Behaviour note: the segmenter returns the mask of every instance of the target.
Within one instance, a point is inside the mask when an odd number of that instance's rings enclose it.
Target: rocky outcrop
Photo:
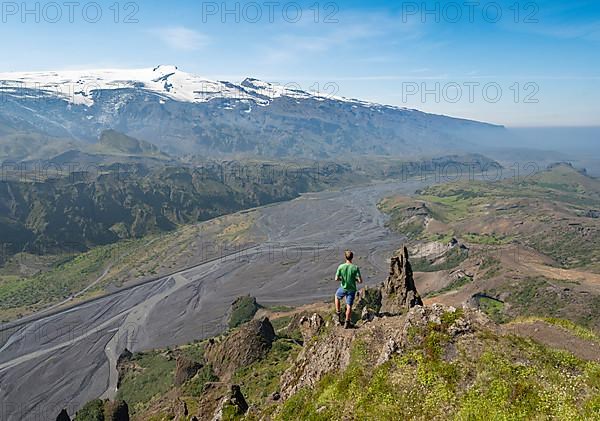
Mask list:
[[[345,369],[348,365],[350,360],[350,350],[355,335],[348,331],[340,332],[336,329],[332,330],[321,339],[314,341],[307,341],[321,331],[323,326],[322,318],[316,314],[310,317],[303,317],[300,322],[300,328],[306,345],[300,353],[296,362],[283,375],[281,379],[281,396],[284,400],[303,387],[312,386],[326,374],[332,372]],[[411,266],[408,260],[408,251],[405,247],[402,255],[391,259],[390,275],[380,288],[366,288],[357,303],[356,310],[360,312],[363,321],[372,323],[382,315],[395,315],[404,314],[413,307],[424,305],[416,289]],[[398,347],[399,339],[392,339],[390,343],[386,343],[387,349],[383,353],[392,354]]]
[[[119,388],[123,379],[127,373],[129,371],[133,368],[132,359],[133,355],[126,347],[120,355],[117,360],[117,369],[118,375],[117,388]]]
[[[212,419],[212,421],[217,421],[233,419],[233,417],[245,415],[244,414],[248,411],[249,407],[242,393],[239,385],[231,385],[228,394],[222,398]]]
[[[181,386],[187,381],[194,377],[196,374],[203,366],[202,364],[195,361],[189,359],[183,356],[179,356],[176,360],[176,370],[174,380],[174,386]]]
[[[56,421],[71,421],[71,419],[65,409],[63,409],[58,416],[57,415]]]
[[[323,318],[319,314],[315,313],[309,317],[304,315],[300,320],[299,325],[301,333],[303,337],[304,343],[319,333],[325,323]]]
[[[366,318],[370,318],[370,315],[376,315],[380,312],[382,305],[382,300],[383,296],[381,287],[371,288],[365,286],[360,295],[355,308],[357,313],[360,313],[363,320],[366,320]]]
[[[260,306],[257,302],[255,297],[249,295],[238,297],[231,305],[228,323],[229,328],[233,329],[253,319],[255,315],[260,308]]]
[[[275,330],[267,317],[260,320],[253,320],[245,324],[239,330],[232,333],[220,340],[210,340],[205,350],[205,359],[212,367],[216,375],[226,382],[238,368],[249,365],[265,357],[269,351],[276,337]]]
[[[337,329],[329,332],[329,334],[318,340],[309,342],[302,350],[297,359],[287,371],[281,376],[281,398],[286,399],[304,387],[313,387],[325,374],[336,371],[342,370],[348,366],[350,359],[350,351],[353,338],[352,334],[350,330],[339,332]]]
[[[403,315],[387,317],[377,317],[370,323],[365,324],[354,330],[343,330],[332,328],[321,333],[317,340],[307,342],[295,361],[281,377],[281,399],[287,399],[304,387],[314,387],[326,374],[342,372],[351,364],[354,346],[358,342],[363,349],[361,364],[369,363],[378,366],[384,364],[394,356],[412,349],[424,349],[429,344],[432,332],[439,334],[447,340],[447,349],[443,350],[450,360],[455,353],[454,342],[464,335],[472,334],[476,329],[495,325],[483,313],[472,309],[459,309],[438,304],[431,306],[414,306]]]
[[[129,421],[129,411],[128,404],[123,401],[117,401],[113,402],[109,401],[105,403],[105,421]]]
[[[390,315],[401,314],[416,306],[423,306],[422,300],[416,289],[411,265],[409,261],[408,249],[404,246],[403,253],[399,256],[392,257],[390,264],[390,274],[382,286],[382,303],[381,312]]]
[[[204,386],[202,394],[196,402],[197,407],[194,413],[191,417],[181,418],[181,421],[186,420],[194,421],[194,419],[199,420],[216,421],[237,419],[248,412],[249,406],[243,394],[240,385],[220,382],[207,382]]]

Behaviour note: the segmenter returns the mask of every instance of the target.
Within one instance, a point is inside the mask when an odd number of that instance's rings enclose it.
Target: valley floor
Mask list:
[[[66,408],[78,408],[85,402],[100,395],[111,396],[115,394],[115,360],[125,347],[133,351],[176,345],[215,335],[225,329],[227,308],[236,297],[250,293],[264,303],[298,305],[329,297],[334,287],[332,270],[339,262],[344,248],[353,247],[367,279],[372,282],[380,282],[387,270],[386,260],[402,241],[401,236],[392,234],[385,226],[386,218],[374,206],[383,196],[393,191],[413,192],[419,184],[395,182],[335,192],[308,194],[297,200],[263,208],[256,215],[255,228],[266,240],[256,247],[114,295],[2,332],[0,359],[0,381],[13,387],[0,389],[0,397],[3,402],[11,402],[19,410],[6,416],[7,421],[32,419],[46,414],[45,402],[58,402]]]

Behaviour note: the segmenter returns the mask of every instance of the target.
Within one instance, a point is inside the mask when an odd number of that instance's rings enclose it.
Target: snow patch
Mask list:
[[[144,90],[161,96],[159,103],[164,104],[167,99],[181,102],[198,103],[208,102],[214,99],[232,99],[242,101],[249,101],[259,106],[268,106],[277,98],[310,99],[321,101],[332,100],[350,103],[354,106],[371,107],[381,111],[382,105],[341,97],[303,91],[296,84],[278,85],[251,78],[247,78],[239,84],[222,81],[215,81],[179,70],[176,66],[162,65],[153,68],[133,69],[113,69],[4,73],[0,73],[0,92],[23,98],[36,98],[45,97],[62,99],[72,104],[90,106],[94,105],[94,94],[102,91],[130,89]],[[112,105],[118,107],[124,105],[121,103]],[[405,110],[407,108],[388,107]]]

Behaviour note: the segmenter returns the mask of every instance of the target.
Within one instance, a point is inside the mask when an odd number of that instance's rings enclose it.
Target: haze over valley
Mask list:
[[[480,6],[451,20],[447,4],[401,5],[383,1],[361,4],[293,4],[270,14],[259,3],[213,4],[178,1],[167,4],[93,4],[101,11],[92,25],[90,11],[49,22],[50,4],[40,4],[36,22],[20,15],[21,6],[5,5],[0,33],[9,42],[0,80],[0,421],[297,420],[362,419],[377,420],[600,419],[600,182],[597,54],[597,9],[591,2]],[[456,86],[478,87],[483,95],[451,97]],[[302,9],[294,21],[291,6]],[[249,19],[251,7],[263,12]],[[501,8],[493,20],[489,8]]]

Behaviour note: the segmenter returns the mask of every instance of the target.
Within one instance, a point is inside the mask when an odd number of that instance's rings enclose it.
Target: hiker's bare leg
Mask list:
[[[341,307],[339,298],[336,295],[335,297],[335,302],[336,312],[339,313],[341,312]]]
[[[351,307],[352,306],[348,305],[346,307],[346,321],[350,321],[351,315]]]

